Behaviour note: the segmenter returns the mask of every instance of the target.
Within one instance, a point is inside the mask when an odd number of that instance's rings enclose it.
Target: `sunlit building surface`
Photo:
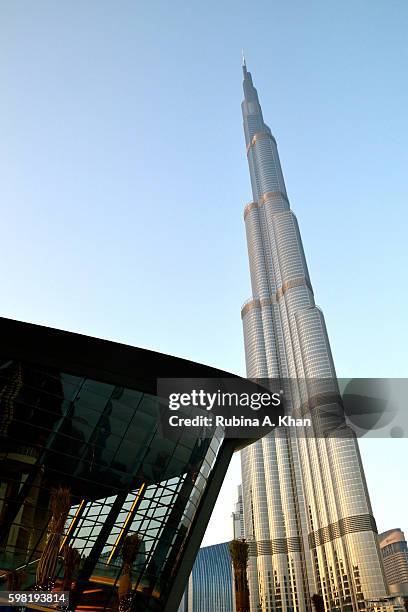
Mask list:
[[[238,485],[238,500],[235,505],[235,509],[232,514],[233,528],[233,539],[240,539],[244,537],[244,523],[243,504],[242,489],[242,485]]]
[[[232,565],[228,542],[201,548],[195,562],[178,612],[235,612],[233,578]]]
[[[289,412],[297,417],[309,412],[313,418],[312,428],[281,428],[242,451],[242,471],[245,535],[250,545],[249,575],[251,612],[311,610],[311,595],[322,594],[326,610],[362,611],[367,609],[367,601],[386,596],[385,580],[377,540],[376,529],[357,443],[351,432],[346,429],[336,437],[323,436],[314,429],[316,423],[330,413],[340,413],[336,376],[323,314],[316,305],[296,218],[290,207],[274,136],[264,121],[256,89],[244,62],[244,99],[242,107],[246,145],[253,197],[244,210],[252,289],[252,296],[242,307],[247,373],[250,378],[271,378],[291,381],[287,399]],[[330,393],[321,395],[313,387],[322,380],[330,382]]]
[[[236,446],[235,440],[224,440],[222,432],[216,431],[212,437],[187,437],[182,433],[172,441],[161,434],[160,411],[169,409],[156,396],[157,377],[212,378],[227,374],[198,364],[137,348],[5,319],[0,321],[0,590],[31,590],[40,580],[45,589],[61,589],[67,548],[76,549],[81,558],[76,572],[68,582],[68,588],[72,587],[77,610],[117,610],[117,591],[123,568],[122,549],[128,535],[137,535],[138,547],[131,569],[132,610],[173,612],[177,609],[225,473]],[[52,509],[53,490],[63,491],[68,500],[66,514]],[[56,500],[62,505],[62,493]]]
[[[386,578],[390,594],[397,595],[402,595],[408,598],[408,553],[407,544],[404,534],[401,529],[396,528],[385,532],[378,535],[379,543],[384,565]]]
[[[385,597],[367,601],[367,608],[368,612],[406,612],[406,608],[404,598],[403,596],[391,596],[393,595]]]

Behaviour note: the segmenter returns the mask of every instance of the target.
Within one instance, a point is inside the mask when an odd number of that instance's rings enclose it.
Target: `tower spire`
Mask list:
[[[244,51],[243,47],[241,51],[242,64],[242,68],[244,77],[245,80],[247,78],[248,74],[246,62]]]

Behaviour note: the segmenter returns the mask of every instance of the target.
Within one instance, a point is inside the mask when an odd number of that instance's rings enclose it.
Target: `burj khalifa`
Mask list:
[[[296,428],[279,428],[272,433],[243,450],[241,454],[245,536],[249,544],[248,578],[250,590],[251,612],[260,611],[292,612],[311,610],[313,594],[320,595],[327,611],[361,612],[368,609],[368,600],[387,596],[383,567],[379,553],[374,519],[357,442],[351,430],[344,429],[343,435],[332,436]],[[290,207],[275,139],[265,122],[251,75],[243,61],[244,82],[243,120],[253,199],[244,209],[252,291],[252,296],[242,308],[247,377],[290,380],[290,402],[293,414],[304,414],[305,410],[315,416],[336,411],[336,393],[316,393],[313,386],[315,382],[330,381],[335,390],[337,382],[324,316],[315,301],[297,220]]]

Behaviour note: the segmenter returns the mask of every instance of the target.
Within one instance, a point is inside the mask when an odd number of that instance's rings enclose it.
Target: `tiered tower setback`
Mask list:
[[[252,610],[285,612],[310,610],[312,594],[322,594],[326,610],[361,611],[366,610],[366,600],[386,596],[385,579],[377,542],[376,529],[356,439],[351,431],[345,430],[343,436],[329,437],[312,432],[281,428],[241,451],[245,533],[250,545],[249,579]],[[244,99],[242,106],[245,137],[253,199],[244,209],[252,289],[252,296],[242,308],[247,374],[249,378],[277,378],[291,380],[290,408],[294,414],[304,414],[305,407],[315,417],[339,409],[335,400],[319,400],[313,389],[314,381],[332,381],[333,399],[337,388],[336,375],[323,314],[316,305],[296,217],[290,208],[275,138],[264,121],[257,93],[244,61]]]

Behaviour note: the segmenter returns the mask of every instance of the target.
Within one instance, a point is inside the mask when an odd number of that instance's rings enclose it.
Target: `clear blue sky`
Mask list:
[[[406,79],[408,6],[405,0],[337,2],[292,0],[174,2],[37,0],[2,0],[0,7],[0,154],[2,315],[138,345],[212,364],[230,371],[244,373],[240,305],[250,294],[242,209],[251,198],[242,129],[240,51],[244,47],[268,124],[277,138],[289,196],[298,217],[317,302],[324,309],[338,373],[342,376],[407,376],[407,307],[407,128],[408,88]],[[405,476],[406,442],[374,440],[362,445],[367,474],[379,528],[406,527],[402,483]],[[217,509],[218,525],[229,525],[232,492],[226,486]],[[223,529],[211,527],[206,542],[225,539]],[[239,480],[236,460],[228,482],[231,488]]]

